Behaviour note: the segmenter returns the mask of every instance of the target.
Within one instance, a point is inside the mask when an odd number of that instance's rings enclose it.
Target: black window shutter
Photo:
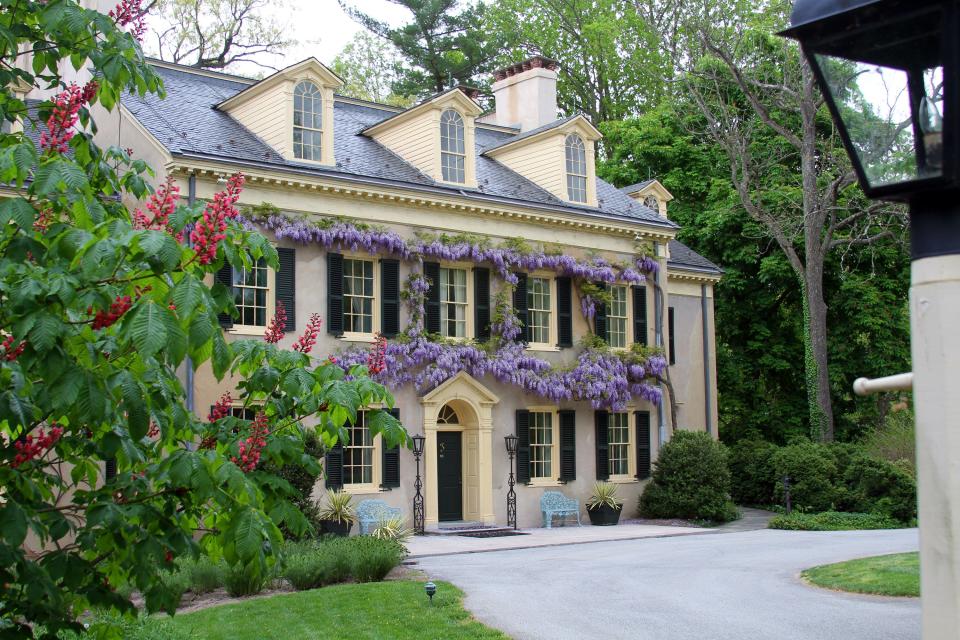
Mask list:
[[[105,482],[108,483],[112,482],[117,475],[117,462],[116,458],[110,458],[105,461]]]
[[[521,330],[519,336],[519,340],[524,343],[529,342],[528,319],[527,290],[527,274],[519,273],[516,274],[518,281],[514,289],[513,302],[513,306],[514,312],[521,326]]]
[[[226,287],[231,296],[233,296],[233,270],[231,265],[225,261],[223,266],[217,272],[215,276],[215,282],[222,284]],[[218,314],[218,320],[222,328],[229,328],[233,326],[233,322],[231,316],[227,313]]]
[[[325,459],[326,487],[333,490],[343,490],[343,444],[339,442],[326,452]]]
[[[634,334],[633,339],[634,343],[638,343],[644,345],[648,345],[647,302],[646,286],[632,286],[633,298],[633,326]]]
[[[382,464],[382,479],[381,488],[387,489],[400,487],[400,478],[399,457],[400,449],[398,444],[391,448],[383,447]],[[388,410],[388,413],[399,420],[400,416],[398,407]]]
[[[674,329],[674,307],[668,307],[668,340],[669,362],[670,366],[676,364],[676,359]]]
[[[338,336],[343,334],[343,254],[327,253],[327,332]]]
[[[490,337],[490,272],[488,268],[476,267],[473,271],[474,284],[475,332],[477,339],[486,339]]]
[[[425,263],[423,265],[424,275],[430,283],[430,287],[426,294],[425,307],[425,329],[427,333],[440,333],[441,327],[440,300],[440,267],[439,263]]]
[[[558,346],[562,348],[573,346],[572,309],[572,287],[571,278],[567,277],[556,277],[557,301],[558,339]]]
[[[636,435],[636,450],[637,454],[636,465],[637,472],[636,477],[639,479],[645,479],[650,477],[651,469],[651,419],[649,411],[635,411]]]
[[[609,455],[608,436],[609,414],[607,411],[596,410],[595,415],[596,439],[596,476],[597,480],[609,480]]]
[[[400,328],[400,286],[399,261],[395,259],[381,259],[381,332],[385,337],[392,338],[399,334]]]
[[[596,336],[608,342],[608,333],[607,312],[605,303],[597,300],[595,308],[595,316],[594,318],[595,328],[594,332]],[[605,284],[597,284],[602,289],[606,289]]]
[[[575,411],[571,410],[560,410],[559,415],[560,466],[560,480],[564,482],[572,481],[576,479],[576,444]]]
[[[279,268],[276,274],[276,300],[283,303],[286,314],[286,332],[296,331],[295,282],[295,249],[280,247],[277,249],[279,261]]]
[[[516,434],[518,438],[517,449],[517,481],[521,483],[530,483],[530,451],[529,428],[529,411],[525,410],[516,410]]]

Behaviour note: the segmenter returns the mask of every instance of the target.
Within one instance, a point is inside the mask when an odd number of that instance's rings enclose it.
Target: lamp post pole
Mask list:
[[[509,458],[510,469],[508,479],[507,508],[507,525],[517,529],[516,496],[514,488],[515,484],[514,465],[514,458],[517,448],[518,439],[516,435],[505,436],[505,442]]]
[[[413,448],[416,464],[415,493],[413,500],[413,509],[414,531],[416,535],[422,535],[425,531],[425,523],[424,500],[422,493],[423,484],[420,472],[420,461],[423,453],[424,441],[425,439],[423,435],[417,435],[412,438],[413,442]],[[432,603],[432,593],[431,598]]]

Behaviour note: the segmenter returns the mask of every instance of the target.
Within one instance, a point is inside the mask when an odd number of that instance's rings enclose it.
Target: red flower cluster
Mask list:
[[[0,357],[9,362],[15,361],[23,351],[27,341],[22,341],[19,345],[14,346],[15,339],[11,334],[5,338],[0,346],[2,349],[2,353]]]
[[[319,314],[312,313],[308,325],[304,333],[299,338],[293,346],[293,349],[302,353],[309,353],[316,344],[316,340],[322,324],[322,321]]]
[[[40,135],[40,147],[54,152],[66,153],[69,147],[68,143],[75,134],[74,127],[78,120],[81,107],[92,100],[99,86],[96,81],[91,80],[82,88],[73,83],[53,99],[54,106],[51,114],[47,122],[47,130]]]
[[[163,185],[151,195],[147,203],[146,207],[152,218],[138,208],[133,212],[133,224],[135,229],[146,229],[166,231],[172,233],[169,224],[169,217],[174,213],[179,195],[179,187],[175,185],[172,176],[168,176]],[[182,240],[182,233],[176,235],[178,242]]]
[[[93,320],[92,327],[95,330],[106,328],[111,326],[115,323],[129,310],[132,305],[132,298],[128,295],[123,296],[117,296],[108,311],[100,310],[97,311]],[[92,308],[88,308],[88,313],[93,313]]]
[[[141,6],[141,0],[123,0],[107,14],[115,20],[117,25],[123,27],[132,24],[131,33],[136,40],[142,41],[146,28],[144,19],[145,13]]]
[[[226,190],[216,193],[214,198],[204,209],[202,221],[195,226],[190,237],[197,257],[200,264],[204,265],[212,263],[216,258],[218,243],[225,238],[226,224],[225,220],[235,218],[239,212],[236,207],[245,179],[242,173],[236,173],[228,180]]]
[[[277,300],[276,305],[275,314],[268,327],[264,336],[264,340],[268,343],[272,344],[276,344],[283,338],[287,319],[285,308],[282,301]]]
[[[386,368],[386,352],[387,340],[381,333],[377,333],[375,341],[368,356],[367,364],[369,373],[373,375],[383,372]]]
[[[259,462],[262,450],[266,444],[266,436],[268,433],[268,422],[265,413],[261,411],[256,416],[251,426],[251,435],[239,443],[238,456],[230,459],[236,464],[245,472],[250,472],[256,469]]]
[[[229,415],[232,402],[232,398],[230,393],[224,393],[213,406],[207,417],[207,421],[211,424]],[[202,449],[210,449],[215,446],[218,436],[214,433],[205,437],[201,442],[199,448]]]
[[[12,468],[16,468],[42,455],[51,448],[58,442],[64,431],[61,427],[54,425],[47,434],[41,429],[38,438],[28,434],[23,440],[18,440],[13,444],[17,452],[11,465]]]
[[[44,207],[39,213],[33,224],[34,230],[41,233],[45,232],[53,221],[54,217],[53,210],[48,207]]]

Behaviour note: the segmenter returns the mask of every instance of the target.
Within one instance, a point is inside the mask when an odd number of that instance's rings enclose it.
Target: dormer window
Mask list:
[[[322,126],[323,100],[321,91],[313,82],[305,80],[297,83],[294,92],[293,129],[293,142],[294,158],[319,162],[322,158]]]
[[[442,112],[440,120],[441,155],[441,169],[443,182],[465,183],[465,178],[466,155],[465,150],[465,130],[463,117],[456,111],[452,109],[448,109]]]
[[[585,145],[581,137],[576,134],[566,136],[565,147],[567,193],[569,201],[580,203],[587,203],[587,166]]]
[[[655,212],[659,212],[659,201],[656,196],[651,194],[646,196],[643,200],[643,204],[647,207]]]

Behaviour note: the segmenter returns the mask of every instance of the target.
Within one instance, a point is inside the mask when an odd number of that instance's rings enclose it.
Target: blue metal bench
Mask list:
[[[360,527],[359,534],[370,534],[383,522],[390,519],[401,517],[401,510],[387,505],[384,501],[371,499],[362,501],[357,505],[356,514]]]
[[[577,500],[568,498],[558,491],[547,491],[541,496],[540,505],[543,516],[543,525],[547,528],[552,528],[553,516],[561,516],[561,524],[565,524],[565,517],[572,515],[576,516],[578,526],[582,526],[580,519],[580,512]]]

